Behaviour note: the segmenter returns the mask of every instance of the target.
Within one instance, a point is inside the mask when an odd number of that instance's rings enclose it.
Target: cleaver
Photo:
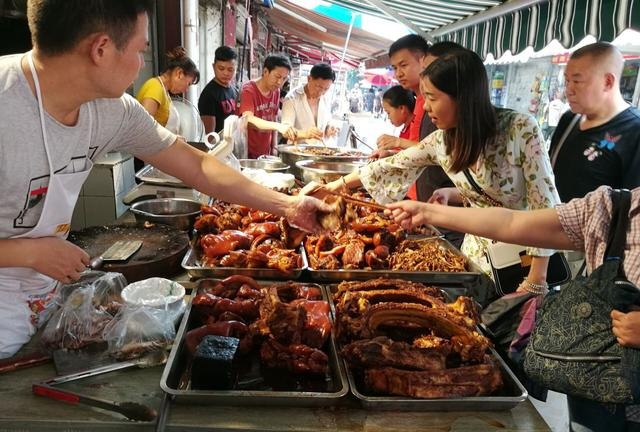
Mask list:
[[[125,261],[128,259],[140,249],[142,245],[142,240],[119,240],[114,243],[105,251],[100,255],[91,260],[89,267],[94,270],[97,270],[101,268],[105,262],[118,261]]]

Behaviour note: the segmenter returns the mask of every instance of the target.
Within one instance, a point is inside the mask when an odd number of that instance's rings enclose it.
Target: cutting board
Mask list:
[[[152,277],[170,277],[174,276],[182,271],[181,262],[189,246],[189,239],[187,234],[170,226],[157,224],[148,228],[136,225],[113,225],[89,227],[78,231],[72,231],[67,239],[82,248],[92,257],[99,255],[117,241],[122,240],[142,240],[142,247],[127,262],[107,262],[103,265],[102,270],[122,273],[129,283]]]

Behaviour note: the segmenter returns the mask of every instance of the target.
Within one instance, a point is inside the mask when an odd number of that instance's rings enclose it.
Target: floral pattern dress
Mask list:
[[[497,114],[497,124],[498,136],[480,157],[475,169],[471,169],[471,175],[484,192],[507,208],[521,210],[548,208],[560,203],[547,150],[543,146],[544,141],[536,121],[530,116],[506,109],[498,109]],[[403,199],[409,186],[417,179],[426,165],[440,164],[470,206],[489,207],[493,205],[474,190],[462,171],[457,173],[451,171],[451,158],[446,154],[443,130],[437,130],[416,145],[388,158],[382,159],[360,168],[360,180],[371,196],[379,202],[386,203]],[[490,276],[491,270],[485,256],[485,250],[489,240],[467,234],[461,248],[462,252],[479,265]],[[550,256],[555,251],[528,247],[527,254],[535,256]]]

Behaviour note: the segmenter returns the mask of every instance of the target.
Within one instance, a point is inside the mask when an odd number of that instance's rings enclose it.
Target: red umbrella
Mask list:
[[[386,74],[377,74],[365,72],[364,77],[367,81],[373,85],[378,86],[386,86],[391,85],[393,81],[392,77]]]

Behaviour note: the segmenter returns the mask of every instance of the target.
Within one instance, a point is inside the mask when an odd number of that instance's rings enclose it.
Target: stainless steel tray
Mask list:
[[[495,350],[491,348],[491,355],[498,364],[501,370],[504,386],[497,392],[488,396],[431,399],[421,399],[408,397],[385,395],[375,395],[366,393],[363,383],[354,374],[346,361],[341,357],[347,376],[351,393],[355,396],[363,407],[367,409],[402,411],[495,411],[508,410],[527,400],[528,392],[508,366]],[[329,297],[329,303],[333,319],[336,319],[335,304],[333,300],[333,293],[337,290],[337,285],[326,285],[326,290]],[[448,298],[448,292],[446,288],[442,288],[444,295]]]
[[[294,269],[290,272],[286,273],[273,269],[263,268],[246,268],[224,267],[214,267],[202,266],[198,259],[196,251],[192,248],[188,250],[182,261],[182,266],[192,279],[205,278],[225,277],[235,275],[243,275],[252,277],[256,279],[293,280],[299,279],[308,266],[307,259],[302,247],[299,247],[303,262],[302,268]]]
[[[295,382],[294,386],[306,385],[313,390],[289,389],[277,390],[256,384],[256,388],[237,390],[216,391],[212,390],[192,390],[189,385],[188,368],[188,356],[185,346],[185,336],[187,331],[195,327],[191,313],[193,303],[190,299],[184,314],[171,352],[161,378],[160,386],[165,392],[174,397],[176,402],[181,403],[220,405],[264,405],[317,406],[328,406],[336,404],[349,393],[348,382],[342,361],[338,357],[333,332],[327,344],[329,360],[329,373],[320,383],[318,379]],[[273,375],[271,384],[285,387],[289,384],[287,373],[280,372]],[[328,301],[328,295],[324,287],[320,287],[324,299]],[[272,284],[267,281],[260,284]],[[333,323],[333,314],[329,315]],[[317,389],[324,386],[324,390]]]
[[[190,188],[180,180],[170,175],[165,173],[158,169],[150,165],[146,165],[136,173],[136,178],[145,183],[168,186],[187,188]]]
[[[504,384],[502,389],[491,395],[486,396],[433,399],[420,399],[396,396],[385,396],[366,394],[363,389],[363,384],[357,379],[344,361],[351,392],[359,401],[365,409],[404,411],[497,411],[510,410],[520,403],[527,400],[528,394],[524,387],[496,351],[491,349],[494,360],[499,363]]]
[[[340,282],[346,280],[367,280],[379,277],[396,278],[432,284],[449,285],[476,283],[479,281],[482,271],[474,262],[465,257],[467,264],[467,271],[463,272],[428,272],[382,269],[378,270],[368,269],[337,269],[335,270],[315,269],[309,266],[308,270],[311,280],[327,282]],[[411,239],[419,242],[424,241],[434,241],[439,242],[441,246],[451,250],[458,255],[462,255],[462,253],[444,238],[436,237],[417,238],[413,237]],[[308,260],[305,249],[303,259],[308,263]]]

